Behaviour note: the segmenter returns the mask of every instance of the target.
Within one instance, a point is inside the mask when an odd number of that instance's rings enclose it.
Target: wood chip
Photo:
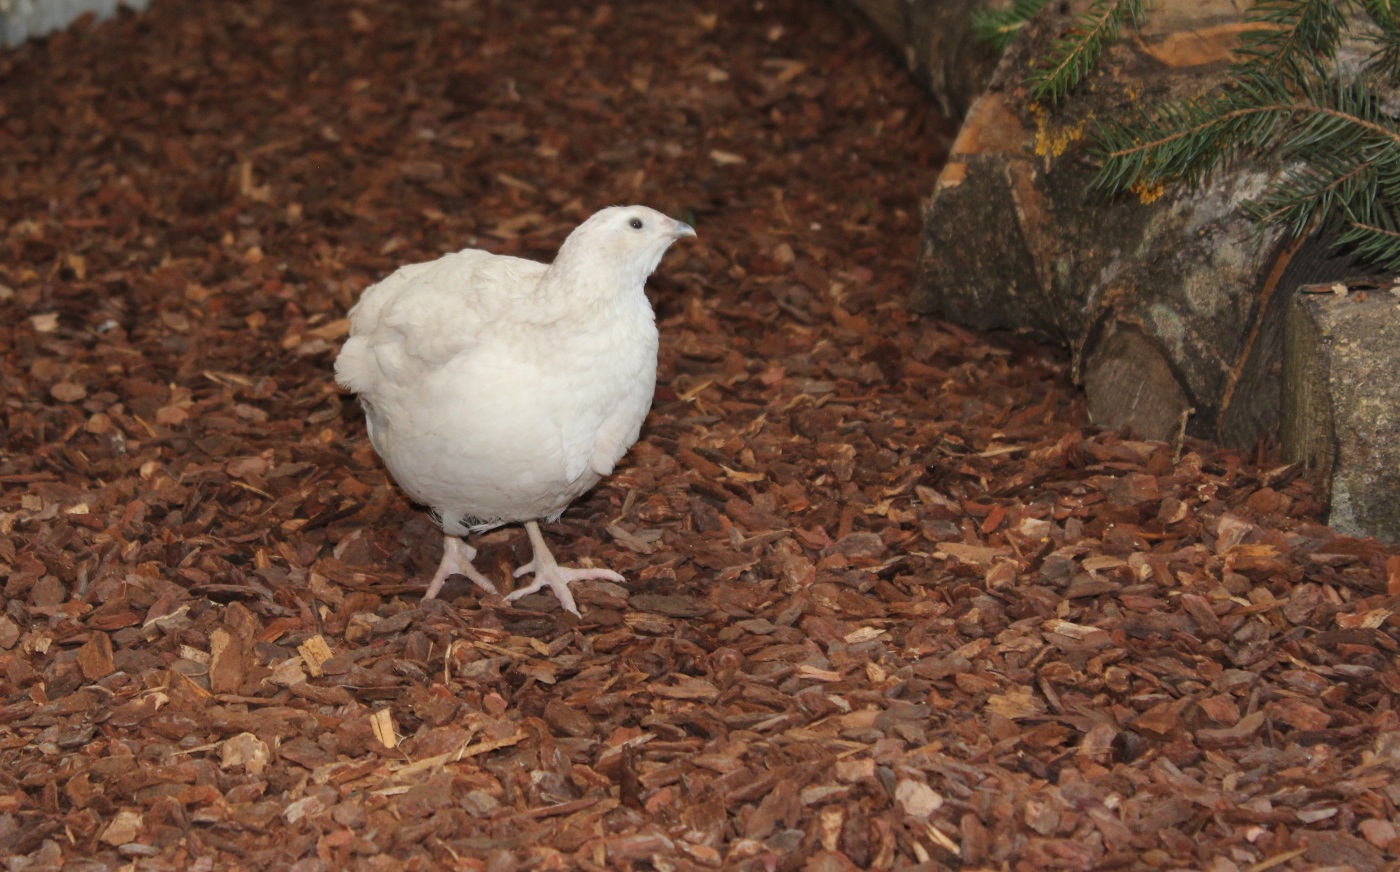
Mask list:
[[[113,649],[110,637],[105,633],[94,633],[78,651],[78,661],[84,677],[91,681],[95,681],[114,672],[116,667],[113,658]]]
[[[1400,859],[1393,808],[1400,799],[1400,553],[1321,526],[1325,500],[1301,466],[1187,437],[1168,446],[1087,425],[1073,353],[909,312],[908,277],[921,258],[922,202],[942,174],[967,195],[1008,183],[1033,213],[1044,174],[979,176],[974,152],[944,166],[955,130],[877,34],[834,4],[731,0],[686,4],[409,3],[158,3],[7,49],[0,84],[6,170],[0,173],[0,358],[5,362],[4,450],[0,452],[0,767],[0,851],[13,868],[354,869],[376,861],[410,869],[1067,869],[1384,868]],[[579,220],[609,202],[646,202],[695,225],[699,237],[673,249],[649,289],[661,338],[655,401],[636,445],[545,532],[561,565],[611,567],[625,580],[575,582],[581,620],[487,596],[460,576],[421,599],[442,550],[440,529],[395,484],[372,449],[357,402],[334,385],[333,360],[361,291],[402,267],[468,247],[547,261]],[[958,148],[995,148],[1036,138],[1012,90],[994,89],[976,104]],[[525,535],[511,525],[470,537],[477,569],[502,583],[530,557]],[[1143,40],[1110,45],[1105,71],[1142,65]]]
[[[220,763],[223,768],[241,768],[253,775],[260,775],[270,762],[271,754],[267,744],[251,733],[244,732],[231,737],[223,742],[220,747]]]
[[[399,738],[395,728],[391,711],[387,709],[379,709],[370,715],[369,719],[374,735],[378,742],[386,748],[392,749],[399,746]]]
[[[308,670],[313,677],[322,677],[322,665],[334,655],[327,642],[321,635],[317,634],[309,638],[298,647],[298,651]]]
[[[120,846],[135,842],[142,830],[144,822],[142,814],[136,810],[128,809],[122,809],[116,813],[103,829],[100,836],[101,841],[113,846]]]

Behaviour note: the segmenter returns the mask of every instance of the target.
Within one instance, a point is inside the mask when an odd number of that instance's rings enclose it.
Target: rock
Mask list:
[[[1053,12],[1036,17],[1009,47],[987,89],[971,108],[935,187],[926,219],[911,307],[982,329],[1018,329],[1071,347],[1096,425],[1128,428],[1142,438],[1172,440],[1185,431],[1245,447],[1276,426],[1279,391],[1276,371],[1283,296],[1275,292],[1293,249],[1281,245],[1278,231],[1260,232],[1238,206],[1259,192],[1276,170],[1239,160],[1197,190],[1142,191],[1136,196],[1105,198],[1088,190],[1096,168],[1084,159],[1081,144],[1094,119],[1136,112],[1140,107],[1192,96],[1225,84],[1230,50],[1242,26],[1240,9],[1224,0],[1178,0],[1157,5],[1137,40],[1122,40],[1105,55],[1091,81],[1052,111],[1025,100],[1024,75],[1067,19]],[[1085,4],[1071,3],[1070,15]]]
[[[115,14],[119,5],[140,11],[147,8],[150,0],[30,0],[30,2],[0,4],[0,41],[7,47],[17,46],[29,39],[42,37],[64,28],[85,14],[93,13],[98,20],[106,19]]]
[[[1316,472],[1329,505],[1328,524],[1347,535],[1374,536],[1390,544],[1400,544],[1400,382],[1386,375],[1400,368],[1400,299],[1383,284],[1363,282],[1310,286],[1293,298],[1288,314],[1284,348],[1283,446],[1289,459],[1305,461]],[[1358,284],[1371,290],[1348,290]]]
[[[1088,189],[1095,170],[1079,145],[1096,119],[1137,112],[1143,106],[1192,97],[1221,87],[1232,74],[1231,52],[1249,25],[1240,6],[1226,0],[1167,0],[1156,5],[1134,37],[1109,47],[1087,82],[1052,110],[1026,99],[1026,73],[1090,0],[1073,0],[1033,17],[1007,49],[983,93],[972,103],[934,190],[926,216],[911,308],[984,330],[1014,329],[1069,346],[1093,423],[1155,440],[1179,441],[1186,433],[1244,450],[1274,439],[1316,468],[1330,506],[1329,522],[1340,531],[1400,544],[1400,439],[1394,437],[1400,388],[1367,375],[1395,371],[1395,299],[1382,291],[1365,301],[1313,294],[1294,301],[1295,288],[1359,273],[1358,265],[1334,253],[1325,234],[1289,241],[1276,229],[1261,229],[1240,209],[1282,171],[1275,163],[1240,159],[1222,167],[1197,189],[1145,190],[1110,199]],[[853,0],[890,39],[905,47],[911,66],[946,111],[956,101],[947,82],[928,66],[935,48],[968,38],[965,4],[912,0]],[[1364,55],[1363,40],[1351,35],[1341,46],[1339,57]]]

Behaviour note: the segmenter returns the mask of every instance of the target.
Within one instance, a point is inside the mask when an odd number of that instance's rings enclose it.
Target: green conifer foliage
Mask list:
[[[1336,246],[1381,269],[1400,269],[1400,130],[1394,108],[1384,108],[1376,84],[1400,85],[1400,13],[1394,0],[1260,0],[1245,15],[1254,26],[1246,33],[1232,69],[1231,85],[1200,99],[1164,104],[1130,118],[1097,122],[1091,133],[1091,152],[1100,164],[1093,185],[1107,191],[1146,190],[1173,183],[1200,185],[1223,163],[1245,156],[1276,158],[1284,169],[1282,175],[1246,208],[1261,223],[1280,226],[1296,236],[1326,224]],[[1028,76],[1031,99],[1058,102],[1085,78],[1124,22],[1137,26],[1144,13],[1143,0],[1097,0],[1066,35],[1056,40]],[[1008,12],[978,18],[978,34],[1014,36],[1017,19],[1023,23],[1044,1],[1019,0]],[[1361,70],[1345,69],[1335,61],[1342,42],[1357,27],[1376,47]]]

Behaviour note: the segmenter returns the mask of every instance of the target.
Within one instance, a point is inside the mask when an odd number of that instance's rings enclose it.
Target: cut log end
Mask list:
[[[1135,328],[1118,328],[1095,348],[1085,363],[1083,379],[1091,419],[1096,425],[1112,429],[1125,428],[1137,438],[1172,442],[1179,439],[1183,420],[1191,406],[1167,360],[1154,343]]]

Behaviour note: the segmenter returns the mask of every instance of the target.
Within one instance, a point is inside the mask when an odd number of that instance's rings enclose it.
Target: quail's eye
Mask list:
[[[629,226],[634,229],[642,229],[644,225],[642,219],[634,217],[629,222]]]

